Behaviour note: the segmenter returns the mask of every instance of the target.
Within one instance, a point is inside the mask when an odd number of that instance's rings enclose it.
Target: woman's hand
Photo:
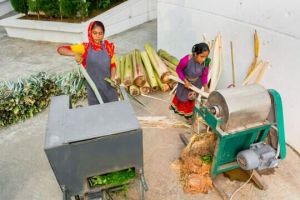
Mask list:
[[[74,56],[75,61],[79,64],[81,64],[83,60],[82,55],[77,53],[75,53]]]
[[[204,91],[207,93],[209,93],[209,89],[207,84],[205,84],[204,87]]]
[[[110,79],[115,83],[113,84],[117,84],[117,82],[115,76],[111,76],[111,78]]]
[[[192,86],[190,82],[186,79],[184,81],[184,85],[187,89],[188,88]]]
[[[193,91],[192,91],[188,93],[188,99],[191,100],[195,100],[197,96],[197,94]]]

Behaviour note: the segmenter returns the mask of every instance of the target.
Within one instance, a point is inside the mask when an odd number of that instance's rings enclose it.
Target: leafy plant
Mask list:
[[[29,11],[37,13],[38,19],[40,18],[41,5],[40,0],[28,0],[27,3],[28,3]]]
[[[0,127],[8,124],[13,124],[21,120],[32,117],[36,113],[37,113],[46,108],[50,100],[50,96],[54,94],[56,90],[54,82],[50,78],[50,76],[45,73],[39,73],[38,75],[32,76],[27,80],[20,79],[16,82],[11,82],[5,81],[0,84],[0,94],[2,98],[0,100]]]
[[[81,1],[82,0],[60,0],[60,7],[61,15],[64,17],[76,17],[77,13],[77,8]]]
[[[206,164],[211,164],[212,162],[212,155],[203,155],[205,156],[201,156],[201,160]]]
[[[135,172],[134,168],[131,168],[127,169],[110,173],[102,175],[95,176],[88,178],[89,183],[91,187],[108,186],[113,186],[122,185],[135,178]]]
[[[102,8],[106,9],[106,8],[110,7],[111,3],[111,1],[109,0],[100,0],[100,2],[99,7]]]
[[[23,13],[27,15],[28,13],[28,7],[27,0],[12,0],[10,1],[12,6],[16,12]]]
[[[85,1],[80,1],[80,3],[78,5],[77,10],[79,11],[81,18],[85,18],[89,15],[90,11],[89,9],[90,5],[90,2],[87,1],[83,2]]]
[[[39,0],[40,2],[40,10],[44,12],[47,15],[45,16],[52,17],[60,17],[60,11],[59,0]]]
[[[0,127],[16,123],[21,120],[33,117],[37,113],[41,111],[46,108],[49,104],[51,96],[64,94],[71,95],[72,103],[74,103],[86,96],[86,93],[84,83],[84,79],[82,79],[78,70],[73,71],[69,72],[58,75],[50,75],[44,72],[39,73],[31,76],[27,79],[20,79],[16,82],[6,81],[0,82]]]
[[[27,0],[29,11],[36,12],[38,11],[38,7],[37,4],[38,4],[37,0]]]
[[[121,2],[125,0],[114,0],[116,1],[108,0],[11,0],[11,3],[15,11],[20,13],[24,13],[27,15],[29,11],[37,13],[39,19],[40,13],[45,13],[46,16],[52,18],[74,18],[79,16],[82,18],[86,18],[91,14],[93,10],[102,9],[107,9],[114,5],[112,3]]]

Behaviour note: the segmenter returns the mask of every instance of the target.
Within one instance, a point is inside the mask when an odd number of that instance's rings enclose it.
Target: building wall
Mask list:
[[[213,39],[219,31],[222,34],[225,52],[225,66],[219,83],[218,88],[226,88],[231,82],[231,72],[230,41],[233,41],[237,80],[237,84],[241,85],[242,81],[245,76],[247,68],[251,63],[254,56],[253,37],[254,31],[257,30],[260,38],[260,50],[262,59],[270,61],[271,65],[261,83],[267,88],[272,88],[278,90],[282,97],[285,121],[286,140],[290,144],[300,153],[300,132],[298,126],[298,113],[300,110],[300,85],[300,28],[300,3],[295,0],[288,0],[284,1],[274,0],[254,1],[238,0],[219,1],[215,0],[208,1],[200,0],[158,0],[157,21],[158,19],[158,48],[163,48],[179,58],[190,52],[193,44],[201,42],[204,34],[209,39]]]

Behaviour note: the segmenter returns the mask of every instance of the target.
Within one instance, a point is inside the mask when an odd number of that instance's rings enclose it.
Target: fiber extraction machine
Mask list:
[[[70,109],[70,100],[68,96],[61,96],[53,97],[51,101],[46,134],[44,149],[62,192],[64,200],[74,199],[111,199],[110,195],[107,193],[108,189],[115,187],[117,185],[107,185],[104,180],[97,185],[92,181],[98,181],[97,177],[108,174],[112,172],[134,172],[132,181],[138,184],[140,199],[144,199],[144,191],[148,190],[144,179],[143,160],[143,140],[142,131],[133,109],[123,87],[122,92],[125,100],[84,107]],[[92,178],[96,176],[96,180]]]
[[[286,158],[286,152],[283,114],[281,98],[278,92],[272,89],[267,90],[263,87],[259,85],[254,84],[246,86],[213,91],[209,96],[206,102],[199,107],[195,107],[194,114],[199,114],[218,137],[214,155],[211,172],[213,177],[220,173],[232,170],[240,167],[245,170],[259,170],[276,167],[280,159]],[[275,135],[276,141],[273,145],[267,144],[264,141],[270,134]]]

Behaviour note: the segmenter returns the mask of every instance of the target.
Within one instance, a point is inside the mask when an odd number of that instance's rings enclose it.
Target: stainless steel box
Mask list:
[[[113,102],[73,109],[70,109],[70,100],[68,96],[58,96],[52,98],[49,113],[44,149],[57,180],[63,192],[66,199],[70,199],[73,195],[83,195],[91,191],[88,184],[87,178],[93,176],[121,170],[134,167],[139,179],[143,182],[143,142],[142,131],[130,102],[127,97],[122,101]]]

